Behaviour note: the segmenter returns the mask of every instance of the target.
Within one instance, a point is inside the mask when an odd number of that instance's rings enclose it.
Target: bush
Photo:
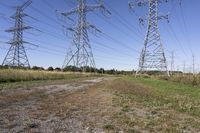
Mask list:
[[[43,67],[34,66],[33,65],[32,70],[45,70]]]
[[[193,76],[192,85],[194,86],[198,85],[197,81],[197,77],[195,76]]]
[[[157,77],[159,78],[157,79],[164,80],[168,80],[166,81],[170,80],[170,77],[168,76],[162,75]]]

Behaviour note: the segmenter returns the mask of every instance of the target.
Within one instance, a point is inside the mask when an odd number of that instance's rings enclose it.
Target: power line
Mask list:
[[[98,44],[98,46],[102,46],[103,47],[111,50],[117,53],[122,55],[126,55],[130,57],[132,57],[132,55],[130,55],[126,52],[123,52],[115,47],[112,47],[108,45],[106,45],[97,41],[91,41],[94,42],[96,44]]]
[[[124,26],[129,30],[130,30],[130,31],[135,33],[135,35],[139,36],[137,37],[143,40],[143,37],[139,34],[142,34],[135,26],[131,24],[121,15],[120,14],[118,11],[113,8],[106,2],[105,2],[108,6],[111,10],[112,9],[115,14],[117,14],[117,16],[115,18]],[[131,30],[133,28],[136,30]],[[137,32],[134,31],[137,30]]]
[[[113,26],[114,28],[115,26],[115,30],[116,29],[127,36],[124,37],[128,38],[132,38],[134,37],[129,34],[130,33],[124,32],[126,31],[122,29],[117,25],[113,23],[112,23],[106,19],[99,15],[95,13],[96,16],[103,19],[105,22]],[[140,42],[138,39],[135,39],[135,41]]]
[[[177,22],[178,20],[178,25],[181,26],[181,30],[183,30],[181,32],[188,43],[188,39],[186,39],[187,37],[187,35],[186,35],[188,32],[186,28],[187,27],[186,24],[185,19],[182,15],[182,10],[181,12],[182,8],[182,5],[180,5],[180,14],[182,18],[182,19],[181,21],[180,17],[177,12],[175,7],[173,8],[176,16]],[[193,53],[193,52],[191,48],[191,46],[190,48],[187,44],[187,46],[189,49],[191,53],[192,55]]]
[[[106,39],[111,41],[112,42],[116,42],[114,43],[119,44],[129,50],[132,50],[133,52],[140,53],[138,50],[132,48],[126,44],[116,39],[105,33],[102,33],[103,35]]]
[[[2,6],[6,8],[13,8],[11,6],[4,3],[3,4],[1,0],[0,5],[1,6]]]
[[[170,24],[168,24],[169,28],[169,29],[173,35],[171,36],[174,37],[182,51],[185,56],[188,57],[188,56],[185,51],[182,45],[182,44],[178,38],[175,32]],[[167,29],[168,31],[168,28]]]
[[[51,4],[46,0],[43,0],[41,1],[51,9],[55,10],[54,6]]]
[[[185,16],[183,14],[183,10],[181,5],[180,8],[181,14],[180,12],[183,22],[182,20],[184,27],[184,28],[187,34],[188,32],[189,34],[187,26],[185,19]],[[185,37],[188,43],[190,44],[190,40],[188,40],[189,35],[185,35]],[[193,53],[193,51],[190,46],[189,49],[191,53],[192,55]]]
[[[124,44],[122,45],[126,47],[126,44],[124,45],[125,44],[119,41],[116,41],[116,39],[114,39],[111,37],[105,34],[107,37],[108,38],[110,38],[108,39],[112,41],[115,40],[113,41],[121,44]],[[54,33],[44,32],[43,30],[43,33],[47,34],[56,38],[58,38],[58,37],[53,34]],[[34,10],[35,10],[40,13],[42,12],[34,8]],[[42,13],[44,17],[45,15],[46,17],[46,15]],[[130,47],[126,48],[130,50]],[[48,24],[50,27],[51,25]],[[40,20],[39,22],[41,22]],[[46,24],[48,23],[44,23]],[[61,38],[59,38],[59,39],[60,39]],[[131,47],[131,49],[132,49],[132,48]],[[136,50],[135,49],[135,51],[136,51]],[[138,52],[138,51],[137,50],[137,52]]]
[[[61,24],[59,22],[52,18],[48,16],[47,15],[36,8],[32,6],[33,7],[30,6],[31,9],[37,12],[41,15],[42,15],[48,19],[58,24]],[[40,32],[51,36],[58,39],[66,41],[64,38],[59,38],[61,37],[54,34],[56,33],[52,33],[48,31],[42,30],[40,29],[42,28],[38,28],[36,29],[35,27],[36,30],[39,29],[41,30],[37,30]],[[44,21],[38,20],[37,18],[37,21],[43,24],[47,25],[52,28],[53,26],[55,30],[56,29],[58,28],[54,26],[56,25],[54,25],[50,24]],[[8,18],[4,16],[4,18],[7,18],[8,20]]]
[[[94,42],[93,45],[96,44],[102,48],[102,47],[113,51],[121,55],[125,55],[130,57],[134,57],[131,55],[127,54],[127,52],[123,52],[119,50],[114,47],[111,47],[109,46],[94,40],[91,42]],[[57,51],[59,53],[64,52],[62,51],[55,50],[58,49],[60,50],[61,48],[62,50],[67,48],[66,47],[62,47],[57,45],[47,45],[49,46],[48,47],[46,47],[44,46],[39,45],[39,48],[48,49],[48,50]],[[31,40],[32,41],[42,42],[44,44],[49,44],[49,43],[44,41],[40,41],[36,39],[28,37],[24,37]],[[57,49],[53,49],[47,48],[50,47],[54,47],[55,48]],[[98,51],[100,50],[98,49],[97,49]],[[108,52],[107,54],[109,54]],[[96,47],[95,48],[96,50]]]
[[[46,14],[42,12],[33,6],[30,7],[30,8],[35,11],[39,13],[41,15],[45,17],[51,21],[56,23],[59,24],[59,22],[58,22],[54,19],[50,17]]]

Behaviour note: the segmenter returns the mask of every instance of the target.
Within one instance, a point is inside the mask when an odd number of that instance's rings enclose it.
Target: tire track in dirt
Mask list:
[[[114,78],[95,78],[97,79],[79,81],[62,85],[51,85],[42,87],[28,88],[24,89],[22,88],[16,89],[2,90],[0,93],[0,132],[4,133],[11,132],[46,132],[50,133],[57,132],[70,132],[74,133],[79,132],[87,132],[91,131],[98,132],[102,132],[101,125],[106,118],[102,117],[107,115],[107,113],[113,108],[110,107],[112,100],[111,96],[107,93],[100,87],[103,82],[107,80],[111,80]],[[99,113],[101,113],[101,117],[99,117]]]

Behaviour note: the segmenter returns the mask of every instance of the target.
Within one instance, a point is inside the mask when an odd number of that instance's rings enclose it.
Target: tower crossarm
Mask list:
[[[21,12],[19,13],[14,15],[9,18],[15,19],[20,17],[24,17],[29,16],[25,13]]]
[[[133,10],[138,7],[143,7],[148,5],[149,3],[149,1],[156,1],[154,0],[134,0],[128,3],[130,9],[134,9]],[[157,0],[158,4],[165,3],[169,2],[170,0]],[[180,4],[182,0],[179,0],[179,2]],[[174,0],[171,0],[172,1]]]
[[[74,8],[76,9],[71,9],[70,11],[61,13],[62,15],[67,17],[68,16],[72,15],[76,13],[78,13],[78,8]]]
[[[84,7],[80,6],[76,8],[69,10],[71,11],[60,13],[64,16],[66,16],[66,17],[82,11],[83,10],[85,11],[83,12],[88,12],[93,11],[99,9],[103,12],[104,15],[111,15],[111,12],[107,9],[105,7],[102,0],[100,0],[99,3],[100,4],[92,5],[85,5]]]
[[[158,15],[158,20],[163,20],[164,19],[169,20],[169,14],[161,14],[163,15]]]
[[[157,20],[167,20],[168,24],[169,22],[169,12],[168,14],[164,14],[160,15],[157,16]],[[149,20],[148,19],[148,16],[141,16],[143,17],[139,17],[139,23],[142,25],[144,25],[145,21]]]
[[[136,1],[132,1],[128,3],[130,9],[134,9],[133,10],[138,7],[142,7],[148,5],[149,1],[150,0],[134,0]]]
[[[97,9],[100,9],[103,13],[105,15],[111,15],[111,13],[104,5],[103,0],[99,0],[99,4],[95,5],[87,5],[86,10],[87,11],[93,11]]]
[[[94,33],[98,32],[101,33],[101,30],[100,30],[95,26],[91,24],[88,24],[87,27],[88,29],[92,29],[96,32]]]
[[[25,30],[33,28],[29,26],[23,26],[21,27],[13,27],[7,30],[4,31],[9,32],[15,32],[21,30]]]
[[[25,3],[18,7],[20,9],[23,11],[25,9],[32,3],[32,0],[29,0],[25,2]]]

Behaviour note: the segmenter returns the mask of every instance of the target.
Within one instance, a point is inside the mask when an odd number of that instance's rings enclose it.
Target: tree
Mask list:
[[[43,67],[34,66],[33,65],[32,70],[45,70]]]
[[[101,67],[98,71],[98,73],[100,73],[104,74],[105,72],[106,71],[102,68]]]
[[[56,66],[55,71],[61,71],[61,68],[57,67]]]
[[[54,68],[50,66],[50,68],[49,66],[47,70],[50,71],[54,71]]]

